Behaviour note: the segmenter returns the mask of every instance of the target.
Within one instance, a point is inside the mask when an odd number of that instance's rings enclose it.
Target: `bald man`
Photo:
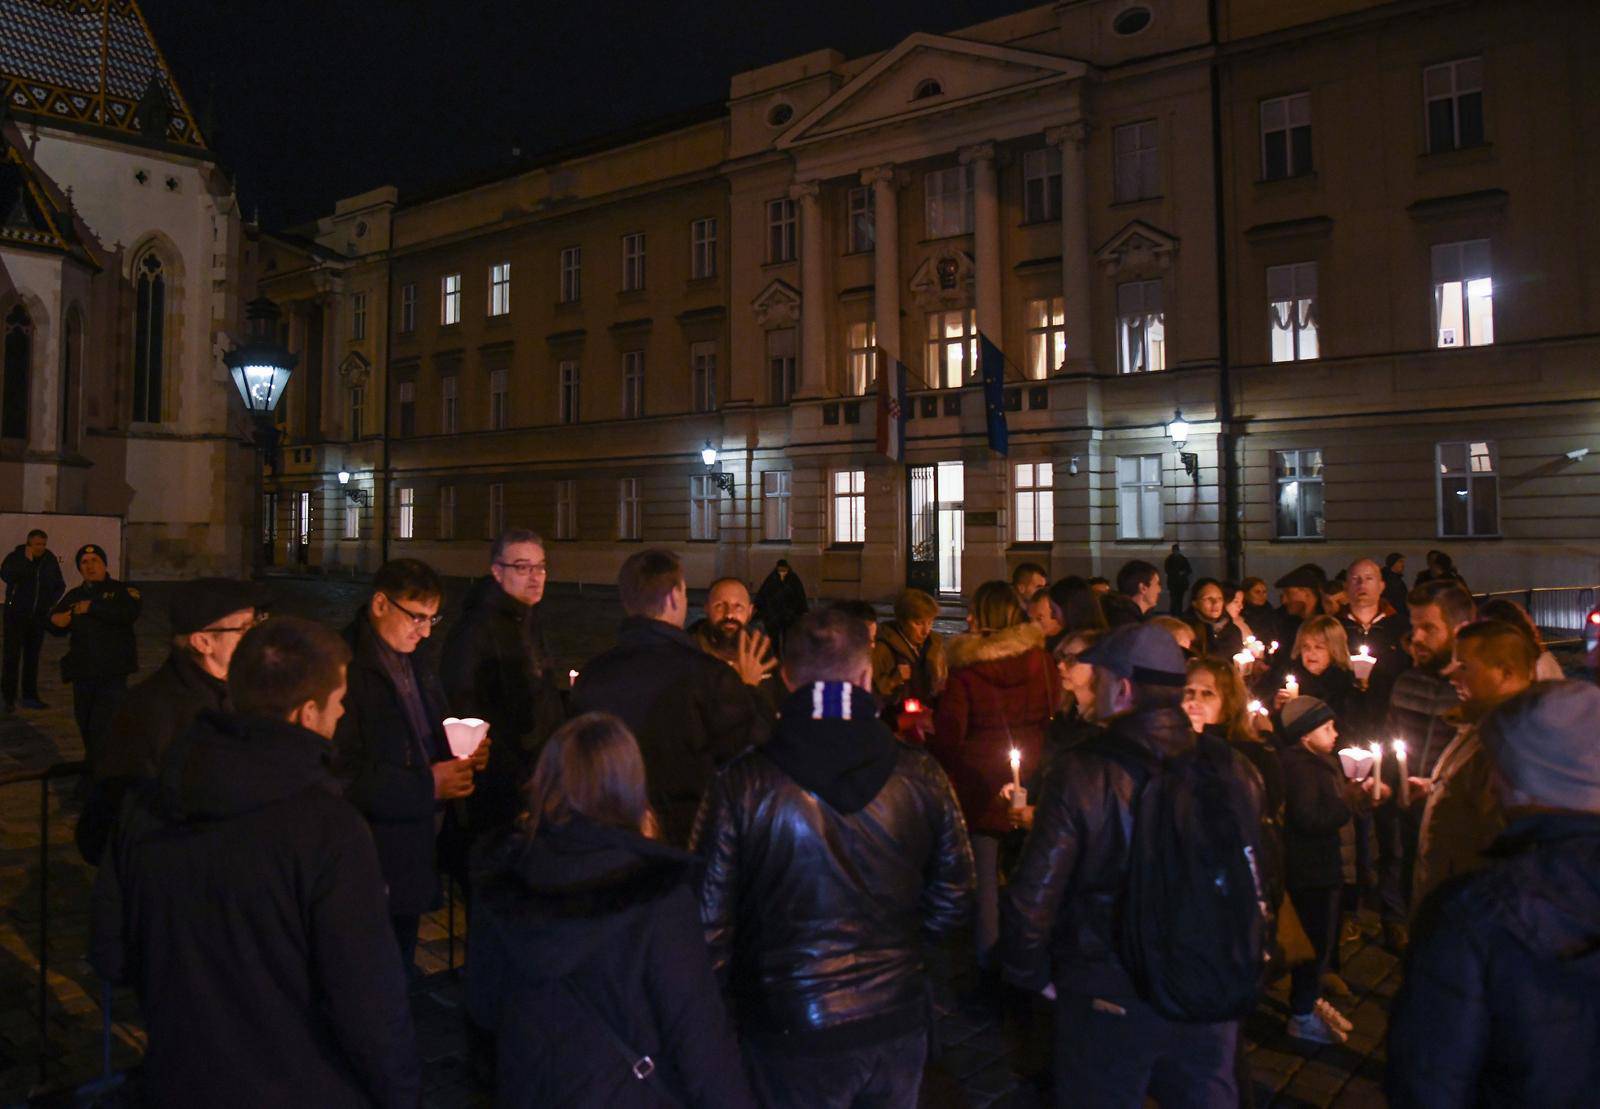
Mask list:
[[[704,652],[724,660],[737,671],[745,684],[760,687],[778,665],[772,657],[769,638],[760,631],[747,628],[754,608],[746,583],[736,577],[726,577],[714,581],[708,590],[705,608],[706,616],[689,630]]]

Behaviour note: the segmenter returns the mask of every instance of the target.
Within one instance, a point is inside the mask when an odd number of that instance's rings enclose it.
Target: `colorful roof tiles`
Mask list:
[[[64,200],[60,199],[43,183],[38,172],[4,134],[0,132],[0,245],[11,245],[69,254],[93,266],[99,265],[93,254],[79,238],[72,214]]]

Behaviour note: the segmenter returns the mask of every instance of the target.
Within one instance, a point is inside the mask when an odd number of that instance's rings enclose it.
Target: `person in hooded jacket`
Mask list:
[[[873,672],[873,693],[890,705],[912,698],[930,706],[936,703],[946,681],[947,667],[942,636],[932,630],[938,611],[937,601],[920,589],[908,588],[897,597],[894,606],[894,619],[880,626],[872,650]]]
[[[835,610],[806,616],[793,629],[781,672],[791,691],[770,742],[735,759],[715,779],[697,816],[693,847],[706,863],[700,886],[701,915],[717,972],[733,996],[752,1080],[763,1105],[772,1108],[858,1105],[915,1106],[926,1058],[930,1017],[923,966],[923,936],[935,937],[966,924],[972,905],[973,861],[964,823],[947,779],[931,756],[896,739],[878,717],[866,631],[859,621]]]
[[[3,665],[0,669],[0,684],[6,711],[13,712],[18,701],[18,682],[20,673],[22,706],[38,710],[47,706],[39,699],[37,683],[39,654],[47,627],[48,615],[65,588],[57,557],[48,550],[48,537],[45,531],[36,528],[29,531],[24,540],[0,564],[0,580],[5,583]]]
[[[615,1109],[684,1105],[741,1109],[755,1106],[711,965],[694,893],[695,857],[653,839],[644,765],[635,739],[621,721],[606,713],[585,713],[566,723],[545,744],[528,789],[528,811],[514,829],[483,845],[474,865],[475,914],[468,960],[468,1004],[471,1020],[494,1034],[497,1050],[497,1107],[587,1106]]]
[[[809,608],[804,586],[786,559],[779,559],[758,590],[754,602],[756,616],[762,621],[773,644],[780,654],[787,631]]]
[[[378,1106],[414,1109],[422,1097],[419,1059],[401,967],[394,956],[382,873],[366,822],[346,800],[329,768],[330,742],[342,710],[348,649],[334,633],[311,621],[284,616],[247,631],[232,658],[228,690],[236,715],[206,710],[165,752],[159,778],[131,798],[98,872],[91,907],[90,963],[109,982],[130,985],[139,997],[148,1037],[142,1072],[150,1105],[227,1109]]]
[[[138,670],[134,626],[143,605],[139,590],[109,576],[105,550],[92,542],[79,549],[74,559],[83,581],[60,598],[49,615],[52,634],[69,636],[69,647],[61,662],[62,678],[73,686],[73,708],[91,775],[97,772],[112,721],[126,689],[128,676]]]

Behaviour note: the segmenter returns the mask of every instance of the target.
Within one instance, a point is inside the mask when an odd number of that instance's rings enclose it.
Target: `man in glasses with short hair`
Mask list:
[[[448,713],[444,691],[432,662],[419,649],[439,620],[444,588],[433,568],[416,559],[395,559],[384,564],[374,576],[372,593],[343,634],[352,652],[342,716],[334,736],[337,772],[346,783],[346,796],[369,821],[389,896],[389,909],[403,967],[411,975],[421,915],[437,907],[441,898],[434,852],[447,803],[473,794],[475,772],[486,769],[492,738],[485,738],[471,757],[454,759],[442,724]]]

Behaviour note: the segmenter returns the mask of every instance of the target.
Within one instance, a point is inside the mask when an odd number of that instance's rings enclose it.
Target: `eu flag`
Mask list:
[[[1008,432],[1005,413],[1004,382],[1005,378],[1003,353],[980,331],[979,336],[979,368],[983,386],[989,447],[1003,457],[1008,454]]]

